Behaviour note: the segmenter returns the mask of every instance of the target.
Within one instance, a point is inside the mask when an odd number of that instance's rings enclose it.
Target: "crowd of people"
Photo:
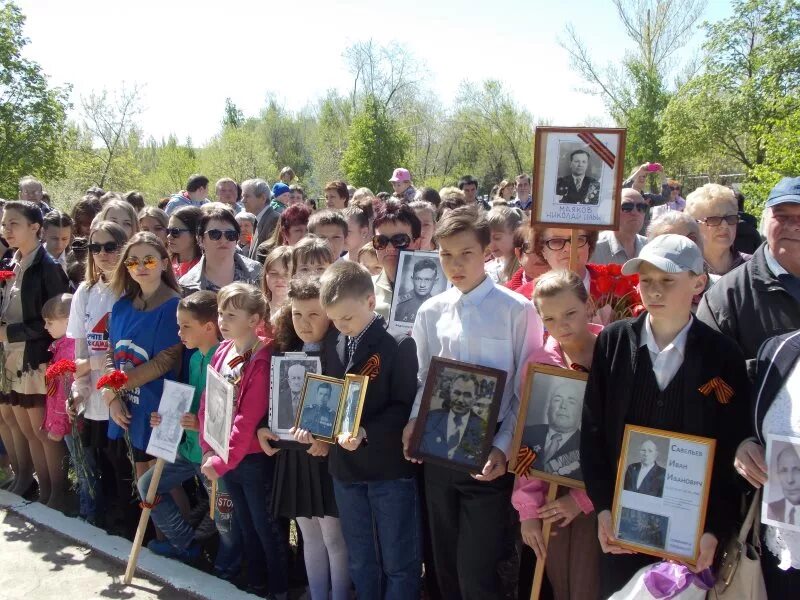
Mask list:
[[[194,386],[192,408],[179,419],[184,432],[175,461],[164,466],[147,541],[151,552],[207,568],[262,598],[287,598],[291,589],[306,586],[311,599],[512,598],[529,593],[534,563],[545,560],[548,593],[557,600],[606,599],[657,557],[625,551],[614,537],[611,510],[625,424],[713,438],[717,447],[706,523],[693,571],[713,570],[723,547],[742,520],[742,502],[768,481],[764,442],[769,433],[800,437],[800,177],[782,179],[765,200],[761,224],[744,212],[743,197],[731,188],[709,183],[682,197],[681,183],[660,174],[660,190],[647,191],[647,175],[659,170],[648,163],[636,169],[623,185],[617,231],[571,230],[531,224],[531,178],[525,174],[503,181],[484,199],[471,175],[442,190],[415,187],[408,169],[394,169],[391,195],[332,181],[318,201],[309,198],[288,166],[273,187],[262,179],[216,181],[193,174],[181,192],[149,205],[141,195],[92,188],[66,212],[56,209],[33,176],[20,180],[18,200],[2,201],[0,304],[0,481],[7,490],[130,538],[153,474],[154,458],[146,452],[151,432],[163,422],[158,409],[166,379]],[[409,449],[429,369],[434,356],[503,370],[507,376],[488,459],[476,475],[419,460]],[[555,500],[548,500],[548,482],[508,471],[526,366],[533,362],[589,373],[581,426],[580,465],[586,490],[562,488]],[[301,427],[292,428],[295,444],[286,446],[270,428],[270,358],[286,351],[319,355],[323,375],[341,379],[348,373],[370,376],[359,427],[328,444]],[[391,334],[386,328],[396,289],[400,251],[436,251],[449,287],[435,296],[401,299],[414,325],[409,335]],[[770,599],[791,599],[800,587],[800,532],[770,525],[763,527],[761,563]],[[637,276],[643,311],[638,316],[611,322],[597,311],[595,292],[608,264]],[[207,369],[213,369],[236,390],[226,459],[204,437]],[[701,391],[707,381],[722,380],[732,393],[724,403]],[[49,365],[74,360],[64,383],[45,376]],[[426,295],[437,273],[434,261],[421,261],[416,271],[427,276]],[[800,482],[787,494],[786,521],[800,503]],[[102,384],[117,370],[128,375],[121,391]],[[465,435],[465,424],[449,416],[447,437]],[[77,486],[78,508],[70,507],[68,464]],[[217,503],[209,517],[209,491],[213,481]],[[542,525],[550,523],[556,532],[545,541]],[[547,434],[548,453],[562,441]]]

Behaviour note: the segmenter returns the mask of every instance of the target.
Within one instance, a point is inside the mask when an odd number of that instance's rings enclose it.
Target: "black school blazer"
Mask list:
[[[759,350],[756,362],[757,368],[757,382],[755,387],[754,402],[750,412],[751,435],[755,435],[762,445],[766,445],[762,433],[763,421],[776,396],[787,380],[800,356],[800,330],[771,338],[764,342]]]
[[[404,458],[402,448],[402,432],[408,421],[417,391],[417,374],[418,366],[415,341],[408,335],[397,340],[385,330],[385,320],[379,316],[367,329],[350,361],[345,364],[346,348],[346,336],[339,334],[336,345],[325,345],[323,355],[334,354],[323,359],[329,367],[328,375],[340,378],[346,373],[361,374],[369,371],[370,377],[360,423],[367,433],[367,441],[354,451],[348,451],[337,444],[333,446],[329,455],[329,473],[338,480],[348,482],[397,479],[415,477],[416,471],[415,466]],[[331,369],[335,365],[342,369],[340,374]]]
[[[685,380],[682,433],[717,439],[706,526],[721,541],[735,521],[738,498],[733,463],[736,446],[748,433],[747,418],[749,386],[743,353],[731,339],[694,318],[687,337],[684,364]],[[605,328],[597,338],[592,365],[587,385],[582,416],[581,465],[588,494],[598,512],[611,509],[627,413],[637,394],[633,385],[639,350],[639,344],[647,313],[633,320],[618,321]],[[697,389],[718,376],[734,390],[730,403],[722,404],[713,392],[706,396]]]
[[[36,369],[51,358],[48,348],[53,340],[45,328],[42,313],[42,308],[45,302],[58,294],[70,292],[69,280],[61,266],[46,251],[42,244],[24,275],[21,290],[23,321],[19,323],[9,324],[7,328],[8,342],[26,342],[23,358],[23,370],[27,372]]]

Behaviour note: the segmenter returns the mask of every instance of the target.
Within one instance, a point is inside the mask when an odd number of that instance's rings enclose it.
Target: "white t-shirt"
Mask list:
[[[72,300],[66,337],[76,339],[76,356],[83,356],[77,346],[85,344],[92,369],[89,375],[76,380],[73,388],[81,397],[88,398],[86,402],[85,418],[96,421],[109,420],[109,411],[102,399],[101,392],[95,389],[97,382],[104,372],[105,359],[109,345],[108,334],[108,322],[111,310],[117,299],[105,282],[99,281],[89,289],[86,282],[80,284]]]

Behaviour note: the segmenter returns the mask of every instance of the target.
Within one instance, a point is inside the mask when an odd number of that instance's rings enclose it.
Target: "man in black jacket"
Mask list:
[[[770,193],[764,212],[767,242],[758,248],[750,261],[725,275],[703,296],[696,316],[706,324],[736,341],[747,359],[748,373],[752,381],[755,377],[755,358],[762,343],[771,337],[800,329],[800,177],[782,179]]]

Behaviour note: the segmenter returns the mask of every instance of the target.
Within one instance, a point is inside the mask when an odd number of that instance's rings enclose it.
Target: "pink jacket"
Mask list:
[[[269,341],[255,353],[243,368],[241,380],[238,387],[238,391],[236,411],[234,415],[229,445],[229,455],[227,464],[218,456],[212,457],[212,466],[220,477],[234,469],[247,455],[262,452],[256,434],[259,423],[268,412],[269,402],[270,364],[273,344]],[[233,342],[227,339],[220,344],[211,361],[211,366],[219,372]],[[202,436],[205,410],[205,393],[202,394],[198,414],[200,425],[200,443],[204,454],[212,450]]]
[[[512,495],[512,504],[517,509],[521,521],[539,518],[539,509],[546,501],[550,484],[540,479],[531,477],[517,477]],[[527,363],[537,363],[566,368],[558,342],[552,336],[548,336],[543,346],[531,353]],[[572,488],[569,493],[584,514],[590,514],[594,509],[593,505],[585,491]],[[589,326],[592,333],[597,334],[602,330],[602,326],[590,322]]]

